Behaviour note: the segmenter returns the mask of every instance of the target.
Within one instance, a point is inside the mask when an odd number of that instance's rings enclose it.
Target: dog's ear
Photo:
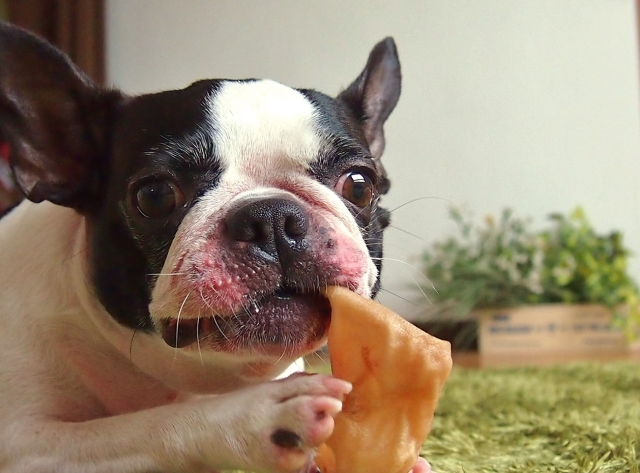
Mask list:
[[[104,90],[95,85],[61,52],[37,37],[19,28],[0,22],[0,129],[9,141],[11,166],[17,183],[27,198],[35,202],[48,200],[57,204],[81,209],[96,194],[107,134],[109,114],[121,96],[118,92]]]
[[[389,37],[376,44],[370,54],[365,68],[355,81],[345,90],[337,98],[350,109],[359,121],[361,125],[372,155],[380,172],[384,176],[384,169],[380,161],[385,145],[383,125],[397,103],[400,95],[401,85],[401,78],[400,65],[394,40]]]

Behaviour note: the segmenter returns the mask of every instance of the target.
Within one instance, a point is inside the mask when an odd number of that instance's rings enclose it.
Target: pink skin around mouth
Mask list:
[[[246,250],[224,243],[222,238],[210,238],[191,248],[185,244],[188,249],[179,260],[165,286],[162,310],[155,313],[161,318],[160,327],[166,343],[177,348],[187,347],[197,342],[199,347],[231,353],[256,353],[295,357],[318,348],[324,340],[330,317],[328,302],[319,295],[319,290],[328,285],[348,286],[357,292],[365,291],[361,286],[367,258],[349,240],[338,245],[332,230],[323,229],[309,245],[317,248],[298,271],[310,282],[301,285],[300,280],[284,281],[279,265],[266,263],[258,258],[252,258]],[[331,251],[320,251],[327,245],[332,246]]]
[[[228,244],[220,234],[221,230],[217,229],[209,238],[194,245],[188,241],[182,242],[184,252],[170,273],[176,275],[169,278],[164,310],[170,318],[179,313],[185,318],[206,314],[223,314],[230,315],[238,312],[252,301],[274,292],[280,284],[282,277],[281,270],[254,258],[247,257],[246,243],[240,242]],[[310,292],[328,283],[350,287],[360,293],[363,289],[360,285],[367,266],[368,256],[348,238],[339,238],[334,230],[320,226],[309,240],[311,258],[305,273],[314,274],[313,287],[298,288]]]

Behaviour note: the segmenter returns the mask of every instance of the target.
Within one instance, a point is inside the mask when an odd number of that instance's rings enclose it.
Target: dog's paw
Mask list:
[[[264,386],[263,397],[255,407],[260,418],[261,430],[258,436],[260,447],[252,456],[260,470],[285,473],[302,471],[312,464],[315,449],[327,440],[333,431],[334,425],[334,417],[341,411],[343,396],[352,390],[349,383],[328,376],[297,374],[284,379],[272,382]]]

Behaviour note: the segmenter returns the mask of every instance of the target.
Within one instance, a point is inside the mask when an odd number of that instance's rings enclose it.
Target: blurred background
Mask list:
[[[567,212],[580,204],[599,231],[619,230],[632,251],[630,273],[640,280],[640,129],[637,12],[634,0],[394,0],[269,0],[129,0],[36,2],[3,0],[0,15],[39,31],[66,49],[97,80],[133,94],[182,87],[200,78],[268,77],[295,87],[315,88],[334,96],[359,74],[373,45],[385,36],[395,37],[403,69],[403,90],[399,104],[386,125],[387,147],[383,160],[393,182],[383,204],[393,210],[391,227],[387,232],[381,301],[410,319],[423,309],[424,296],[414,287],[425,280],[418,270],[422,249],[455,230],[447,210],[453,205],[465,207],[479,219],[510,206],[517,214],[533,217],[534,226],[544,226],[551,212]],[[75,43],[68,40],[68,29],[74,30]]]

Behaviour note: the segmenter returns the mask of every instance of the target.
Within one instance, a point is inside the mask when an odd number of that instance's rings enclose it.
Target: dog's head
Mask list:
[[[324,341],[330,309],[319,291],[327,285],[343,285],[368,298],[378,291],[382,233],[389,216],[377,203],[389,184],[380,160],[384,146],[383,124],[397,103],[400,90],[400,71],[394,41],[387,38],[375,46],[361,75],[335,99],[313,90],[293,89],[268,80],[210,80],[197,82],[184,89],[133,97],[94,85],[57,50],[23,31],[3,24],[0,28],[0,126],[10,141],[12,167],[18,184],[30,201],[48,201],[75,209],[86,218],[90,281],[100,302],[119,324],[162,336],[169,346],[188,351],[221,352],[241,357],[268,356],[291,359],[316,348]]]

